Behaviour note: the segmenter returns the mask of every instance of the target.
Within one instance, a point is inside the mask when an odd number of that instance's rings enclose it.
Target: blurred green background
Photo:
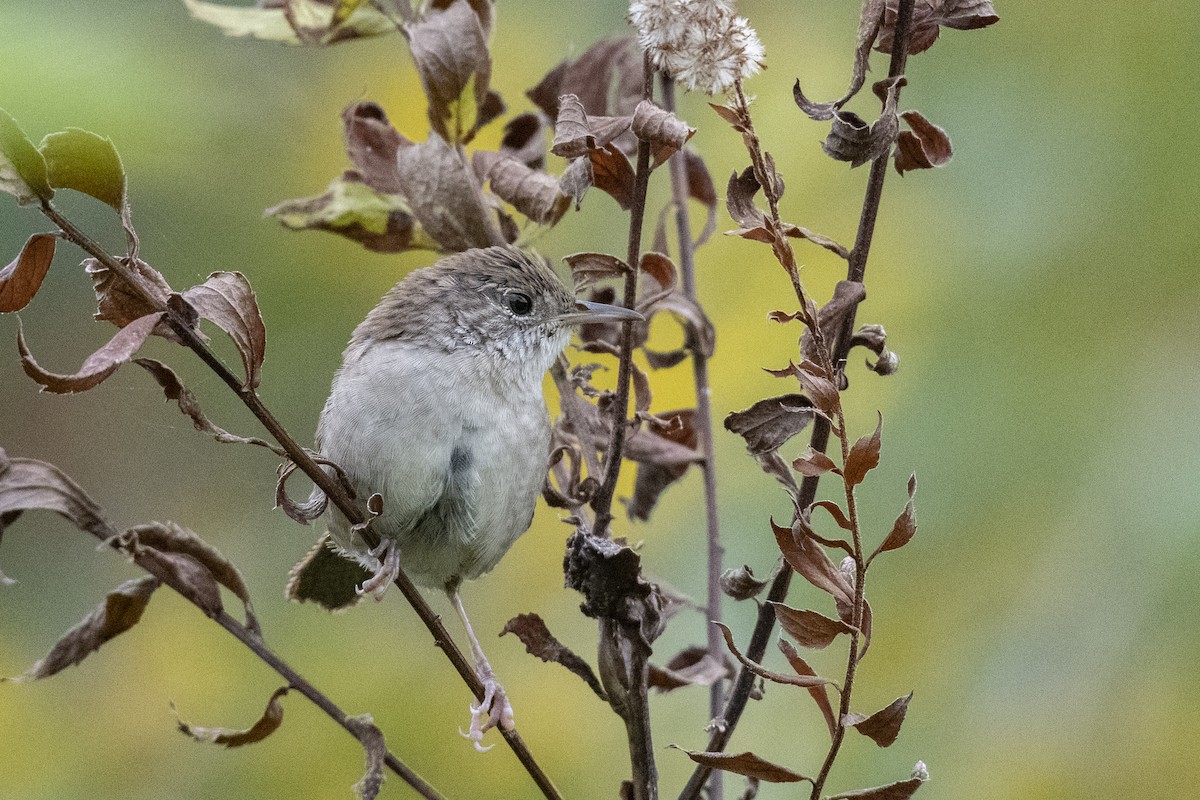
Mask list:
[[[1200,646],[1200,518],[1194,497],[1200,463],[1195,346],[1200,329],[1193,249],[1200,170],[1188,144],[1200,121],[1190,77],[1200,8],[1182,0],[1140,8],[1075,1],[996,3],[1002,22],[982,32],[950,32],[911,64],[903,100],[949,130],[958,152],[944,170],[889,176],[859,320],[885,324],[903,369],[887,380],[853,369],[851,423],[864,433],[884,413],[884,462],[861,491],[867,521],[880,536],[903,504],[905,477],[918,472],[919,537],[872,571],[875,638],[854,697],[866,712],[915,691],[902,738],[886,751],[852,736],[828,786],[834,792],[905,778],[917,758],[932,772],[920,798],[1192,797],[1199,782]],[[72,125],[110,135],[123,155],[144,256],[180,289],[219,269],[243,270],[256,288],[270,335],[262,396],[295,435],[308,442],[348,333],[390,284],[430,255],[379,256],[326,233],[289,233],[260,213],[282,199],[318,194],[345,165],[338,112],[358,98],[379,101],[404,133],[425,136],[424,102],[399,36],[310,50],[225,38],[170,0],[0,2],[0,100],[33,138]],[[0,447],[57,464],[93,494],[118,526],[169,518],[198,531],[244,569],[271,645],[350,713],[372,712],[394,752],[451,797],[535,797],[534,789],[504,745],[478,756],[457,735],[469,697],[398,595],[335,617],[282,600],[284,576],[316,536],[271,510],[276,460],[255,449],[218,445],[194,432],[145,375],[131,367],[82,397],[39,395],[17,366],[14,317],[0,320]],[[363,765],[359,746],[300,698],[288,697],[284,727],[264,744],[224,753],[177,735],[169,703],[194,724],[248,726],[280,679],[181,599],[161,591],[138,626],[77,667],[41,683],[0,685],[0,799],[349,797]],[[769,69],[750,83],[758,126],[786,181],[785,218],[850,242],[867,170],[850,170],[820,153],[824,128],[799,114],[789,92],[798,75],[812,98],[840,96],[847,77],[858,4],[743,0],[740,6],[765,41]],[[0,590],[0,676],[21,674],[115,585],[138,572],[53,515],[29,514],[5,535],[0,566],[20,583]],[[615,797],[627,761],[621,724],[579,681],[505,637],[489,645],[494,664],[511,691],[522,733],[568,798]],[[699,253],[699,290],[718,328],[713,395],[718,418],[786,388],[759,368],[787,363],[797,331],[766,322],[767,310],[792,307],[786,282],[762,246],[719,236]],[[576,651],[594,658],[594,628],[560,584],[565,525],[546,509],[495,572],[463,593],[487,641],[517,612],[536,611]],[[624,28],[621,2],[546,3],[500,2],[493,80],[514,113],[530,108],[522,93],[560,60]],[[41,293],[21,316],[30,345],[46,367],[68,372],[113,332],[89,320],[95,304],[73,248],[63,246]],[[788,502],[731,435],[717,431],[726,563],[769,573],[775,552],[766,517],[788,515]],[[643,547],[646,568],[692,596],[703,597],[701,492],[696,474],[668,492],[651,523],[619,526]],[[774,686],[746,714],[732,745],[812,774],[825,750],[823,723],[804,693]],[[664,798],[675,796],[691,766],[669,743],[702,750],[707,693],[688,689],[652,700]],[[625,217],[597,191],[537,245],[554,260],[576,250],[624,251]],[[256,423],[190,353],[154,340],[146,352],[173,364],[219,425],[257,435]],[[718,183],[748,161],[736,136],[694,95],[681,108]],[[47,222],[8,201],[0,209],[0,264]],[[62,197],[61,208],[115,248],[119,234],[110,210],[84,197]],[[687,366],[652,376],[660,410],[692,402]],[[801,250],[807,282],[824,298],[842,267],[813,247]],[[700,615],[681,615],[657,646],[663,658],[704,636]],[[726,615],[744,643],[754,608],[730,603]],[[794,605],[822,602],[809,588],[794,587]],[[817,668],[837,673],[840,654],[817,655]],[[795,788],[765,787],[760,797],[798,797]],[[665,179],[655,176],[652,210],[666,198]],[[412,796],[394,777],[382,797]],[[873,99],[855,107],[873,118]]]

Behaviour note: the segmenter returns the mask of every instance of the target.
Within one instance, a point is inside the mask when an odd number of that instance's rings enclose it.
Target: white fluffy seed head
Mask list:
[[[764,50],[760,40],[745,18],[737,16],[730,0],[636,0],[630,4],[629,20],[637,32],[641,46],[648,52],[653,64],[688,90],[702,90],[711,95],[727,91],[737,80],[757,73],[763,66]]]

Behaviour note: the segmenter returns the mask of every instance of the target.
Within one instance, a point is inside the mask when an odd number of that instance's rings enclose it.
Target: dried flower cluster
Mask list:
[[[739,79],[755,75],[763,66],[764,48],[756,33],[745,18],[735,15],[732,3],[724,0],[638,0],[630,5],[629,20],[637,32],[640,44],[648,52],[655,67],[671,76],[678,84],[690,90],[702,90],[711,95],[726,91]]]

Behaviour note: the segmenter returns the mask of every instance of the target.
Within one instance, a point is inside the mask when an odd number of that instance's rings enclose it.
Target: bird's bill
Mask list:
[[[644,321],[643,315],[632,309],[614,305],[578,300],[576,304],[577,308],[575,312],[569,312],[558,317],[559,321],[569,324],[577,324],[609,320],[622,321]]]

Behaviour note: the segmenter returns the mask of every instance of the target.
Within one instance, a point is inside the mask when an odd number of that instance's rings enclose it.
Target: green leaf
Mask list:
[[[49,200],[55,195],[47,179],[47,166],[43,157],[9,114],[0,108],[0,190],[16,196],[20,204],[25,205],[38,199]]]
[[[89,195],[107,204],[120,213],[126,194],[126,177],[121,160],[110,139],[79,128],[69,128],[61,132],[49,134],[43,139],[38,148],[45,161],[49,183],[56,188],[72,189]]]
[[[333,181],[324,194],[313,198],[289,200],[267,210],[265,214],[276,218],[286,227],[293,230],[324,230],[347,237],[374,251],[394,253],[414,249],[441,250],[440,246],[418,225],[403,195],[378,192],[361,181],[356,173],[352,172]]]

